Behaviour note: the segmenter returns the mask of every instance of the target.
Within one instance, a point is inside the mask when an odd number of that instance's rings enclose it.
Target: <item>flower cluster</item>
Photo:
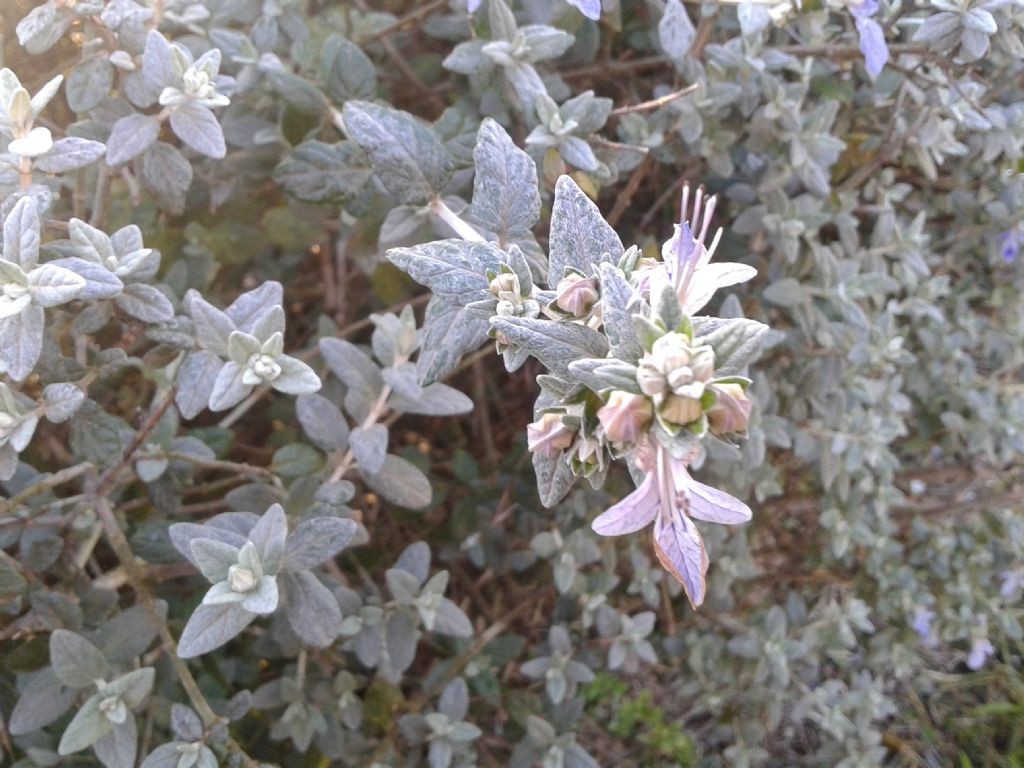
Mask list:
[[[643,258],[632,248],[614,265],[604,264],[593,278],[572,271],[559,281],[546,315],[558,321],[581,324],[605,333],[609,351],[605,357],[577,360],[567,366],[576,384],[553,396],[528,429],[528,446],[536,455],[552,462],[564,462],[572,472],[599,484],[611,459],[624,458],[641,478],[635,491],[594,520],[593,529],[601,535],[623,535],[654,524],[654,550],[663,566],[679,580],[695,608],[705,600],[708,560],[701,535],[691,519],[727,524],[745,523],[752,516],[748,507],[730,495],[693,480],[687,467],[702,454],[701,439],[709,435],[721,440],[746,431],[752,405],[746,391],[751,381],[738,373],[749,359],[737,359],[737,348],[752,349],[765,327],[751,321],[693,317],[719,288],[750,280],[755,269],[739,263],[710,263],[721,233],[707,246],[706,239],[716,201],[697,189],[691,217],[687,219],[691,189],[684,185],[681,220],[659,259]]]

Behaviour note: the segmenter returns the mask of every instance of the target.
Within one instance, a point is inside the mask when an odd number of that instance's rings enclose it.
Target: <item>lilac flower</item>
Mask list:
[[[468,0],[467,9],[469,13],[475,13],[479,8],[481,4],[482,0]]]
[[[864,54],[866,68],[872,80],[877,78],[889,58],[889,52],[882,27],[872,17],[877,13],[879,5],[877,0],[848,0],[848,5],[854,18],[860,39],[860,50]]]
[[[1000,575],[1002,582],[1000,590],[1000,595],[1005,598],[1009,598],[1019,590],[1024,588],[1024,567],[1017,567],[1019,568],[1005,570]]]
[[[934,634],[932,624],[933,621],[936,616],[935,612],[925,608],[918,608],[911,623],[912,627],[918,635],[923,645],[929,648],[934,647],[937,643],[937,639]]]
[[[711,299],[716,290],[748,281],[757,274],[756,269],[747,265],[729,262],[709,263],[720,241],[721,229],[716,233],[709,247],[704,244],[717,201],[716,197],[703,198],[703,187],[698,188],[695,195],[692,218],[687,218],[690,189],[688,184],[684,184],[682,194],[680,224],[676,225],[673,236],[664,245],[662,251],[663,265],[658,265],[674,286],[684,314],[691,315],[703,308]],[[661,275],[652,275],[653,280],[658,280]]]
[[[967,666],[972,670],[977,670],[984,666],[988,658],[994,654],[995,650],[991,643],[987,637],[979,637],[973,641],[967,660]]]
[[[1021,242],[1021,227],[1018,226],[999,234],[998,238],[1000,246],[1000,253],[1005,263],[1012,264],[1016,261],[1019,255]]]
[[[648,473],[635,491],[596,518],[592,524],[593,531],[601,535],[612,536],[633,533],[653,523],[654,550],[661,564],[682,583],[691,604],[695,609],[704,601],[706,590],[705,577],[709,562],[701,535],[692,518],[723,524],[747,523],[751,518],[751,511],[747,505],[728,494],[694,480],[689,474],[686,460],[672,457],[665,448],[649,440],[637,449],[637,466]]]
[[[595,21],[599,20],[602,8],[601,4],[601,0],[567,0],[568,3],[579,10],[583,15],[590,19]]]

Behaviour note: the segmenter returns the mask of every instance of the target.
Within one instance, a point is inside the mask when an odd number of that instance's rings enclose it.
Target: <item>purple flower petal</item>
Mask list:
[[[647,526],[656,516],[659,506],[659,499],[653,473],[649,473],[639,487],[629,495],[600,515],[593,521],[592,528],[596,533],[606,536],[617,536],[636,532]]]
[[[602,7],[601,0],[567,0],[569,4],[575,7],[585,16],[596,21],[600,18]]]
[[[481,4],[482,0],[468,0],[467,9],[469,13],[475,13],[479,8]]]
[[[972,670],[977,670],[984,666],[989,656],[993,655],[995,650],[990,641],[986,638],[980,638],[973,643],[967,659],[967,666]]]
[[[878,77],[889,58],[889,50],[886,43],[882,27],[871,18],[863,18],[858,16],[855,21],[860,37],[860,50],[864,54],[866,69],[873,80]]]
[[[739,524],[748,522],[751,518],[751,510],[745,503],[727,493],[691,479],[688,488],[688,499],[689,503],[687,511],[690,516],[704,521],[722,524]]]
[[[878,0],[862,0],[859,2],[850,2],[849,7],[853,16],[858,19],[865,19],[875,15],[879,8]]]
[[[706,589],[705,576],[709,563],[701,535],[694,524],[683,515],[679,515],[669,518],[665,515],[658,515],[654,527],[654,550],[663,567],[682,584],[693,609],[699,607],[704,601]]]

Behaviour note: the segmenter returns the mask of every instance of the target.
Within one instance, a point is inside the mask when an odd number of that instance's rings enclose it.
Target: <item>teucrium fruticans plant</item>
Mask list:
[[[1019,760],[1023,525],[1021,519],[1024,180],[1023,10],[1019,0],[908,3],[864,0],[683,3],[679,0],[468,0],[360,2],[37,0],[11,21],[0,67],[0,739],[18,768],[97,760],[108,768],[279,765],[754,766],[1010,765]]]

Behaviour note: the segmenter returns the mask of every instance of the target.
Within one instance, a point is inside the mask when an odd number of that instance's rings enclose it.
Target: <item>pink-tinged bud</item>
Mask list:
[[[650,426],[653,414],[653,408],[649,398],[622,391],[613,391],[605,405],[598,410],[598,417],[604,429],[607,439],[615,443],[634,443],[644,434]]]
[[[752,407],[752,402],[741,385],[736,383],[715,384],[713,388],[718,399],[708,412],[709,425],[712,432],[718,434],[725,434],[746,431]]]
[[[667,422],[678,425],[685,425],[698,420],[703,412],[700,400],[696,398],[673,394],[666,399],[661,411],[661,415]]]
[[[697,347],[692,350],[689,366],[693,373],[694,379],[698,381],[707,381],[714,375],[714,352],[711,346],[706,345]]]
[[[527,427],[529,451],[551,458],[556,457],[559,453],[572,445],[575,437],[575,432],[564,424],[560,415],[555,413],[547,413]]]
[[[596,281],[592,278],[587,278],[574,274],[570,274],[558,282],[556,289],[557,293],[555,303],[563,311],[577,318],[585,317],[598,300],[599,294]]]

